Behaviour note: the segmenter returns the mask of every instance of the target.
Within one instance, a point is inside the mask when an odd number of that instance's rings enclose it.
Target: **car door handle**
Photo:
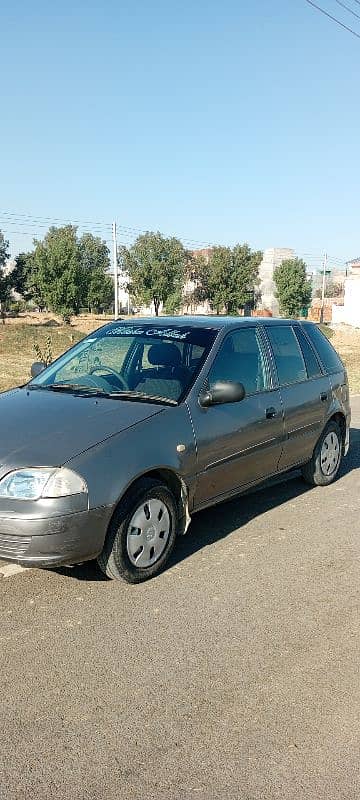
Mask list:
[[[266,419],[271,419],[277,416],[277,412],[275,408],[274,407],[271,407],[267,408],[265,413],[266,417]]]
[[[324,402],[328,399],[328,396],[327,392],[322,392],[320,395],[320,399],[323,403]]]

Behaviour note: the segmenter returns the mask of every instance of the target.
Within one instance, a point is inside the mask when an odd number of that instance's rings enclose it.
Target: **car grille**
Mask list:
[[[28,549],[31,542],[31,537],[16,537],[4,534],[0,534],[0,556],[2,557],[8,555],[14,557],[20,557],[25,554]]]

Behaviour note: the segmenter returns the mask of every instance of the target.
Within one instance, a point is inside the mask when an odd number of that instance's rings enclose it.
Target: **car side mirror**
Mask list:
[[[34,378],[38,376],[46,367],[45,363],[41,361],[37,362],[34,362],[31,367],[31,377]]]
[[[213,405],[239,402],[245,398],[245,389],[242,383],[233,381],[217,381],[212,385],[210,390],[206,390],[200,395],[199,400],[201,406],[206,408]]]

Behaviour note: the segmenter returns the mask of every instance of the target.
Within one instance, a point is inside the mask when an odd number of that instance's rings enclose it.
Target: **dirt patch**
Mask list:
[[[360,393],[360,329],[356,329],[345,325],[340,325],[333,329],[334,333],[331,339],[331,342],[338,352],[345,364],[348,372],[349,381],[351,393]]]
[[[34,322],[30,323],[22,322],[14,325],[12,320],[6,322],[5,326],[0,325],[0,392],[15,385],[19,385],[29,380],[31,364],[38,359],[34,347],[36,342],[42,351],[46,346],[46,339],[50,336],[53,359],[84,337],[84,333],[76,328],[68,326],[48,327],[41,323]]]
[[[83,332],[88,333],[113,319],[113,317],[108,315],[83,314],[77,317],[73,317],[70,325],[64,325],[61,317],[53,313],[41,312],[30,312],[21,314],[15,317],[10,317],[6,319],[6,325],[0,327],[5,327],[8,325],[34,325],[39,327],[44,326],[44,327],[68,329],[74,328]]]

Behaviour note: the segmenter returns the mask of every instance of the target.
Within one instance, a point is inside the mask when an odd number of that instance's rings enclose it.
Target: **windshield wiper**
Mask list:
[[[40,389],[57,392],[63,392],[81,394],[81,396],[98,396],[111,397],[110,393],[100,388],[71,383],[54,383],[50,384],[29,384],[28,389]]]
[[[117,391],[111,392],[106,396],[116,399],[121,399],[133,401],[140,401],[154,403],[159,404],[178,405],[177,401],[173,399],[167,397],[154,395],[149,395],[141,392],[131,391],[128,392],[124,391]]]
[[[40,389],[57,392],[64,392],[76,394],[82,397],[103,397],[109,399],[118,399],[141,402],[147,402],[159,404],[178,405],[177,401],[168,397],[153,395],[149,395],[141,392],[131,391],[113,391],[109,392],[99,387],[91,387],[84,385],[72,383],[53,383],[51,384],[29,384],[27,389]]]

